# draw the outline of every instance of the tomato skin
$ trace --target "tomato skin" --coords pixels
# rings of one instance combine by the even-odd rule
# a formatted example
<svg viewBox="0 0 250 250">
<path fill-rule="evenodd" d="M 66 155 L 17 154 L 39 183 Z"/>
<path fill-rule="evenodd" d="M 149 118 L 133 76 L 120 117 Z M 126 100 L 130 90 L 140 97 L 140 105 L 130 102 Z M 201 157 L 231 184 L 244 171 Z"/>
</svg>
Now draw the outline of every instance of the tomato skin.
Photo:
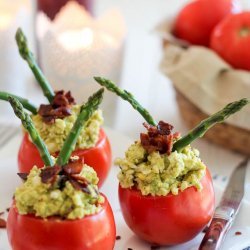
<svg viewBox="0 0 250 250">
<path fill-rule="evenodd" d="M 119 186 L 119 199 L 123 216 L 127 224 L 134 233 L 144 240 L 157 245 L 173 245 L 183 243 L 192 239 L 205 227 L 212 217 L 214 210 L 215 199 L 211 176 L 207 170 L 206 176 L 202 180 L 203 190 L 198 192 L 195 187 L 191 187 L 178 194 L 177 196 L 170 194 L 166 196 L 143 196 L 139 190 L 133 189 L 126 189 Z"/>
<path fill-rule="evenodd" d="M 209 46 L 210 35 L 215 26 L 227 15 L 238 11 L 237 6 L 239 5 L 239 1 L 233 0 L 195 0 L 187 4 L 179 13 L 176 18 L 173 31 L 174 35 L 181 39 L 185 40 L 193 44 L 198 45 Z"/>
<path fill-rule="evenodd" d="M 98 186 L 100 187 L 102 185 L 106 178 L 110 169 L 112 157 L 111 148 L 109 141 L 103 129 L 101 129 L 99 139 L 97 143 L 94 147 L 87 149 L 80 149 L 73 151 L 72 155 L 81 157 L 79 158 L 84 158 L 84 162 L 88 165 L 94 168 L 97 173 L 99 180 Z M 44 164 L 36 147 L 29 139 L 27 133 L 25 133 L 18 153 L 18 168 L 20 172 L 24 173 L 28 173 L 35 165 L 40 168 L 44 166 Z"/>
<path fill-rule="evenodd" d="M 215 51 L 226 61 L 234 67 L 240 69 L 250 70 L 250 52 L 249 48 L 250 40 L 250 12 L 245 12 L 238 14 L 229 16 L 216 26 L 211 36 L 210 47 Z"/>
<path fill-rule="evenodd" d="M 68 249 L 77 250 L 113 250 L 115 242 L 116 231 L 113 213 L 108 201 L 105 196 L 105 201 L 102 206 L 103 208 L 99 213 L 77 220 L 62 220 L 54 218 L 43 219 L 36 217 L 33 215 L 19 215 L 14 203 L 13 204 L 10 209 L 7 221 L 7 233 L 10 244 L 13 250 L 70 250 Z"/>
</svg>

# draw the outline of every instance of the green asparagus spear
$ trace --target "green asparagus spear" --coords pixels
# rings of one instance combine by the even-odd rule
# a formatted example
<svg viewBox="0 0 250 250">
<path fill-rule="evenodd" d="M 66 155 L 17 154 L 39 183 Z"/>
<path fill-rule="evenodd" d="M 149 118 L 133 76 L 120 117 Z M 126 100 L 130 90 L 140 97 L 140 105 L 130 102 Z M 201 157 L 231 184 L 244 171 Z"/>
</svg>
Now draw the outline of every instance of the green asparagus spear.
<svg viewBox="0 0 250 250">
<path fill-rule="evenodd" d="M 214 125 L 217 123 L 221 123 L 231 115 L 239 111 L 246 105 L 250 103 L 250 99 L 244 98 L 243 99 L 231 103 L 227 105 L 221 110 L 202 121 L 193 129 L 185 136 L 180 139 L 174 143 L 173 147 L 173 151 L 177 150 L 178 151 L 179 151 L 188 145 L 193 141 L 199 137 L 202 137 L 206 132 L 208 130 Z"/>
<path fill-rule="evenodd" d="M 45 165 L 48 166 L 53 166 L 53 161 L 45 144 L 39 135 L 35 127 L 34 126 L 32 121 L 29 115 L 24 110 L 22 105 L 17 98 L 10 96 L 9 95 L 8 99 L 17 117 L 21 120 L 24 127 L 28 132 L 32 140 L 32 141 L 36 146 Z"/>
<path fill-rule="evenodd" d="M 158 125 L 156 123 L 152 117 L 146 109 L 141 106 L 142 105 L 137 102 L 139 101 L 136 101 L 131 93 L 125 90 L 120 89 L 120 88 L 111 81 L 101 77 L 94 77 L 94 78 L 100 85 L 105 87 L 110 91 L 115 93 L 119 96 L 126 101 L 128 101 L 133 107 L 136 110 L 142 115 L 147 122 L 149 124 L 154 126 Z"/>
<path fill-rule="evenodd" d="M 103 98 L 103 95 L 104 89 L 102 88 L 92 95 L 85 104 L 81 106 L 80 112 L 72 128 L 63 145 L 56 162 L 57 165 L 61 166 L 65 165 L 68 161 L 75 147 L 77 140 L 82 128 L 84 125 L 92 115 L 95 110 L 97 109 L 101 102 Z"/>
<path fill-rule="evenodd" d="M 10 97 L 10 96 L 15 98 L 19 100 L 19 101 L 23 106 L 23 107 L 31 112 L 31 113 L 36 114 L 37 114 L 37 109 L 33 104 L 29 102 L 29 100 L 12 94 L 5 92 L 1 92 L 0 90 L 0 100 L 3 100 L 8 101 L 8 97 Z"/>
<path fill-rule="evenodd" d="M 36 61 L 35 60 L 33 53 L 29 50 L 26 37 L 20 27 L 17 31 L 16 34 L 16 40 L 19 50 L 19 52 L 23 59 L 26 60 L 35 77 L 43 91 L 44 95 L 48 100 L 51 103 L 53 100 L 54 96 L 54 92 L 49 83 L 40 69 Z"/>
</svg>

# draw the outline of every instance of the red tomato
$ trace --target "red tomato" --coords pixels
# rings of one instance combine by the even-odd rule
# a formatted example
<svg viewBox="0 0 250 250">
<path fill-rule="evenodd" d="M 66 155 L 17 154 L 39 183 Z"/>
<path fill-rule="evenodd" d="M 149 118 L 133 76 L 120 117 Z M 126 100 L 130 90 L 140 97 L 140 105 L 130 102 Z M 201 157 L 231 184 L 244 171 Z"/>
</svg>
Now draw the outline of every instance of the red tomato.
<svg viewBox="0 0 250 250">
<path fill-rule="evenodd" d="M 84 159 L 84 162 L 88 165 L 94 168 L 97 173 L 99 180 L 98 186 L 100 187 L 102 185 L 108 174 L 111 164 L 112 157 L 111 152 L 111 147 L 108 139 L 103 129 L 101 129 L 99 139 L 97 143 L 94 147 L 87 149 L 79 149 L 74 151 L 71 155 L 78 156 Z M 24 137 L 21 144 L 18 154 L 18 167 L 20 172 L 24 173 L 28 173 L 32 168 L 35 165 L 43 168 L 44 164 L 36 147 L 29 139 L 27 133 L 25 133 Z"/>
<path fill-rule="evenodd" d="M 193 44 L 198 45 L 209 46 L 210 35 L 214 27 L 226 16 L 231 13 L 238 11 L 237 7 L 238 1 L 234 0 L 195 0 L 186 5 L 180 12 L 177 17 L 175 21 L 173 32 L 178 38 L 185 40 Z"/>
<path fill-rule="evenodd" d="M 125 221 L 132 231 L 141 238 L 151 243 L 159 245 L 173 245 L 183 243 L 192 239 L 205 227 L 212 217 L 214 210 L 215 199 L 211 176 L 207 170 L 206 176 L 202 180 L 203 190 L 198 192 L 195 187 L 191 187 L 176 195 L 170 194 L 166 196 L 143 196 L 139 190 L 135 189 L 125 189 L 119 186 L 119 198 L 122 211 Z"/>
<path fill-rule="evenodd" d="M 244 12 L 239 14 L 229 16 L 216 26 L 211 36 L 211 40 L 210 47 L 215 51 L 225 60 L 234 67 L 241 69 L 250 70 L 250 48 L 249 50 L 250 42 L 250 12 Z"/>
<path fill-rule="evenodd" d="M 62 220 L 54 217 L 45 219 L 39 218 L 32 215 L 19 215 L 14 203 L 10 209 L 7 221 L 7 231 L 10 244 L 13 250 L 70 250 L 68 249 L 77 250 L 112 250 L 115 244 L 116 232 L 114 218 L 111 207 L 105 197 L 105 201 L 100 212 L 82 219 L 74 220 Z"/>
</svg>

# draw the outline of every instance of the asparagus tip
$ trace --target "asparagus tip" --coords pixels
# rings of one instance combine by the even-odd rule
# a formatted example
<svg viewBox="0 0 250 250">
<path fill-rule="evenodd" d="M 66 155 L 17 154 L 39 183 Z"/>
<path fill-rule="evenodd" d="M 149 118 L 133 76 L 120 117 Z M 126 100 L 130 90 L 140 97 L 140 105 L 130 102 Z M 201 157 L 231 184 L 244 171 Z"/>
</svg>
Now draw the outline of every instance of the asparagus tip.
<svg viewBox="0 0 250 250">
<path fill-rule="evenodd" d="M 95 81 L 102 85 L 103 85 L 103 82 L 109 81 L 107 79 L 103 77 L 96 76 L 94 77 L 93 77 Z"/>
<path fill-rule="evenodd" d="M 102 79 L 102 77 L 96 76 L 92 77 L 95 78 L 93 79 L 97 81 Z"/>
<path fill-rule="evenodd" d="M 104 88 L 100 88 L 96 93 L 102 95 L 104 91 Z"/>
<path fill-rule="evenodd" d="M 89 101 L 96 98 L 98 95 L 101 99 L 101 100 L 99 100 L 100 102 L 102 99 L 102 96 L 104 92 L 104 88 L 100 88 L 100 89 L 93 94 L 93 95 L 88 98 L 88 102 Z"/>
<path fill-rule="evenodd" d="M 250 99 L 248 98 L 243 98 L 239 100 L 228 104 L 221 110 L 214 114 L 210 116 L 206 119 L 202 121 L 185 136 L 175 142 L 173 146 L 173 151 L 177 150 L 178 151 L 180 150 L 189 144 L 196 139 L 196 138 L 201 137 L 213 126 L 217 123 L 219 123 L 223 122 L 230 116 L 235 113 L 239 111 L 245 106 L 250 103 Z"/>
<path fill-rule="evenodd" d="M 102 88 L 100 89 L 91 96 L 89 97 L 88 102 L 92 103 L 93 106 L 99 106 L 103 99 L 104 88 Z M 85 107 L 85 105 L 82 105 L 81 110 L 82 111 Z"/>
<path fill-rule="evenodd" d="M 28 53 L 27 40 L 27 39 L 23 32 L 21 28 L 19 27 L 16 32 L 15 38 L 17 43 L 20 55 L 21 55 L 24 59 L 27 53 Z"/>
<path fill-rule="evenodd" d="M 22 105 L 17 98 L 10 96 L 8 96 L 8 100 L 12 107 L 16 116 L 20 119 L 23 120 L 25 118 L 25 114 L 23 110 L 23 106 Z M 25 127 L 25 122 L 24 125 Z"/>
</svg>

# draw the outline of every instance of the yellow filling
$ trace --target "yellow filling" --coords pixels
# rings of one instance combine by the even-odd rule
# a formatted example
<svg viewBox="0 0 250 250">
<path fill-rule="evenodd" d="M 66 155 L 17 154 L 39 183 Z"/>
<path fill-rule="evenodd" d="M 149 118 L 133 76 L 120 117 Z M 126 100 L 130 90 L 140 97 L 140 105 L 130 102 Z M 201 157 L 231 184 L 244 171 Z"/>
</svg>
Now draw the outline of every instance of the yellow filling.
<svg viewBox="0 0 250 250">
<path fill-rule="evenodd" d="M 125 154 L 125 159 L 117 158 L 114 163 L 120 167 L 120 171 L 118 177 L 120 184 L 123 188 L 131 188 L 135 186 L 141 191 L 143 195 L 165 196 L 169 193 L 176 195 L 178 195 L 179 191 L 182 191 L 189 187 L 194 186 L 199 190 L 202 190 L 201 180 L 206 172 L 206 167 L 199 157 L 199 151 L 188 146 L 180 152 L 173 152 L 169 155 L 165 154 L 160 154 L 159 152 L 155 152 L 148 154 L 139 141 L 129 147 Z"/>
<path fill-rule="evenodd" d="M 42 118 L 39 114 L 31 116 L 35 126 L 48 148 L 50 153 L 52 154 L 61 150 L 62 146 L 74 123 L 80 110 L 80 106 L 75 104 L 72 108 L 72 115 L 68 116 L 63 119 L 56 119 L 54 124 L 47 124 L 43 122 Z M 101 110 L 97 110 L 87 122 L 85 126 L 83 127 L 79 136 L 77 140 L 76 148 L 85 149 L 95 146 L 99 138 L 100 127 L 103 123 L 103 118 Z"/>
<path fill-rule="evenodd" d="M 22 186 L 18 187 L 15 192 L 15 196 L 16 206 L 20 214 L 34 214 L 37 216 L 44 218 L 51 216 L 60 216 L 69 219 L 80 219 L 88 215 L 91 215 L 97 213 L 101 210 L 101 205 L 104 201 L 104 197 L 96 193 L 94 189 L 97 189 L 98 178 L 95 171 L 90 167 L 85 164 L 80 175 L 86 178 L 90 183 L 90 188 L 91 192 L 90 194 L 74 189 L 70 182 L 67 181 L 65 186 L 61 191 L 57 184 L 46 184 L 42 182 L 40 176 L 41 170 L 34 166 L 28 177 L 27 181 L 24 182 Z"/>
</svg>

